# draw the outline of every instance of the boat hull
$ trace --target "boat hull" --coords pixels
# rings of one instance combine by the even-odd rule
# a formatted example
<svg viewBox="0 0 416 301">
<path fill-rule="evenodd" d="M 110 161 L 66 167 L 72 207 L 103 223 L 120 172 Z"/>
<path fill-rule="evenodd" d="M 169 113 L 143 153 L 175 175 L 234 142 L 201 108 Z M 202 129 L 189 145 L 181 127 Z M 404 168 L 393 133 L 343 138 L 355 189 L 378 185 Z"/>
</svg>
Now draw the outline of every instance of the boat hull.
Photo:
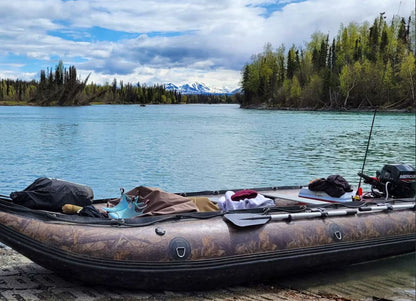
<svg viewBox="0 0 416 301">
<path fill-rule="evenodd" d="M 0 240 L 38 264 L 63 276 L 89 283 L 123 287 L 134 289 L 175 290 L 203 289 L 263 280 L 291 274 L 309 272 L 315 269 L 333 268 L 415 251 L 415 209 L 364 213 L 358 215 L 283 221 L 272 221 L 260 226 L 240 228 L 226 221 L 220 216 L 209 218 L 176 219 L 143 226 L 135 226 L 123 224 L 95 224 L 63 221 L 59 220 L 59 214 L 32 211 L 7 204 L 7 210 L 0 210 Z"/>
</svg>

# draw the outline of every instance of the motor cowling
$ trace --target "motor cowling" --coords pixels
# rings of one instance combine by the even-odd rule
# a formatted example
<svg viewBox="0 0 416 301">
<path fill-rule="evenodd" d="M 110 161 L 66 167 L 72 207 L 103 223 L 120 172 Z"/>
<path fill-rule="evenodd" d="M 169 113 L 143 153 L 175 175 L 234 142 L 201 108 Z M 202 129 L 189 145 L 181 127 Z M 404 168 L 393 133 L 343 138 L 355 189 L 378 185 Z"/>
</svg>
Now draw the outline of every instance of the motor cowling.
<svg viewBox="0 0 416 301">
<path fill-rule="evenodd" d="M 408 164 L 386 164 L 381 170 L 376 173 L 377 178 L 380 183 L 384 186 L 384 192 L 389 194 L 389 196 L 397 198 L 410 198 L 415 196 L 416 190 L 416 171 L 414 167 Z"/>
</svg>

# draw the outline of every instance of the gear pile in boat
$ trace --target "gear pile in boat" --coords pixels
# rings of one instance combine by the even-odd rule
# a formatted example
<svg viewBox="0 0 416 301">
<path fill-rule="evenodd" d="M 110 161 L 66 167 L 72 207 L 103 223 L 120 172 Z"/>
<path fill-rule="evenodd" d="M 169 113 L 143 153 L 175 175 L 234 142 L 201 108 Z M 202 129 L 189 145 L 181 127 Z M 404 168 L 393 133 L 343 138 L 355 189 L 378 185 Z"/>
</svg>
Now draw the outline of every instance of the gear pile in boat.
<svg viewBox="0 0 416 301">
<path fill-rule="evenodd" d="M 9 195 L 14 203 L 33 209 L 67 213 L 68 214 L 76 214 L 83 216 L 118 219 L 124 219 L 145 216 L 175 214 L 190 212 L 197 212 L 218 211 L 219 207 L 214 203 L 205 197 L 184 197 L 177 194 L 166 192 L 160 189 L 141 186 L 135 188 L 125 193 L 123 188 L 120 198 L 109 199 L 104 203 L 93 204 L 93 192 L 91 188 L 84 185 L 73 183 L 58 179 L 42 178 L 38 178 L 30 185 L 22 191 L 13 192 Z"/>
<path fill-rule="evenodd" d="M 42 178 L 37 179 L 23 191 L 11 192 L 10 197 L 14 203 L 33 209 L 46 210 L 99 218 L 126 219 L 144 216 L 178 214 L 192 212 L 203 212 L 218 211 L 227 212 L 233 210 L 260 208 L 267 208 L 276 206 L 274 197 L 265 196 L 254 190 L 225 191 L 222 196 L 213 201 L 207 197 L 199 196 L 189 196 L 166 192 L 160 189 L 141 186 L 135 188 L 125 193 L 123 188 L 119 198 L 110 199 L 99 203 L 95 202 L 92 189 L 88 186 L 69 182 L 58 179 Z M 371 198 L 377 197 L 394 198 L 411 198 L 415 196 L 415 168 L 406 164 L 391 164 L 385 166 L 373 177 L 358 173 L 360 177 L 364 178 L 364 183 L 371 184 Z M 325 201 L 345 202 L 354 200 L 354 193 L 350 184 L 341 175 L 332 175 L 326 178 L 321 178 L 311 181 L 307 188 L 302 188 L 299 194 L 300 197 L 315 199 L 320 192 L 324 192 L 329 197 Z"/>
<path fill-rule="evenodd" d="M 338 175 L 329 175 L 326 179 L 322 178 L 313 180 L 309 183 L 308 188 L 312 191 L 324 191 L 329 195 L 333 197 L 340 197 L 347 192 L 352 192 L 353 190 L 350 185 L 342 176 Z"/>
</svg>

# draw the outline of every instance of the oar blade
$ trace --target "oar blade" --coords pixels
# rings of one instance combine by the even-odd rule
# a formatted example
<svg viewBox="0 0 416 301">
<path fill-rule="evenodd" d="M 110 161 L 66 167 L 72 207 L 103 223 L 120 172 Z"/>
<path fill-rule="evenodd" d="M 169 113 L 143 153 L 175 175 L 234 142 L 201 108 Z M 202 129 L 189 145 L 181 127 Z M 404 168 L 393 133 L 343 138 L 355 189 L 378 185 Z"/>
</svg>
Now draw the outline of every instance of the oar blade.
<svg viewBox="0 0 416 301">
<path fill-rule="evenodd" d="M 271 216 L 270 215 L 266 215 L 250 213 L 229 213 L 224 215 L 224 219 L 239 227 L 246 227 L 263 225 L 267 223 L 271 220 Z"/>
</svg>

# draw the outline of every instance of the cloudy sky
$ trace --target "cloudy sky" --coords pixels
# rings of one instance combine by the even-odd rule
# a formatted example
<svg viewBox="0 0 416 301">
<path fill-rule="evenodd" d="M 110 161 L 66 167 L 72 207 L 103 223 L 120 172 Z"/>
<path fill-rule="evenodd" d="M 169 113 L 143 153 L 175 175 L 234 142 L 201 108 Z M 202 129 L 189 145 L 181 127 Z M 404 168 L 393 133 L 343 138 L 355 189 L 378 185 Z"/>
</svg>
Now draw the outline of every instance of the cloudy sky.
<svg viewBox="0 0 416 301">
<path fill-rule="evenodd" d="M 335 36 L 341 23 L 372 21 L 383 11 L 389 20 L 394 14 L 408 18 L 414 10 L 416 0 L 222 0 L 119 0 L 79 0 L 75 1 L 55 0 L 22 0 L 16 1 L 0 0 L 0 78 L 39 79 L 39 71 L 48 67 L 55 67 L 61 58 L 66 66 L 75 65 L 82 79 L 91 72 L 90 81 L 103 84 L 116 78 L 125 82 L 152 84 L 172 83 L 179 85 L 186 83 L 201 82 L 213 88 L 238 88 L 242 69 L 252 55 L 261 52 L 268 41 L 276 48 L 283 44 L 289 47 L 293 44 L 303 46 L 317 30 Z"/>
</svg>

